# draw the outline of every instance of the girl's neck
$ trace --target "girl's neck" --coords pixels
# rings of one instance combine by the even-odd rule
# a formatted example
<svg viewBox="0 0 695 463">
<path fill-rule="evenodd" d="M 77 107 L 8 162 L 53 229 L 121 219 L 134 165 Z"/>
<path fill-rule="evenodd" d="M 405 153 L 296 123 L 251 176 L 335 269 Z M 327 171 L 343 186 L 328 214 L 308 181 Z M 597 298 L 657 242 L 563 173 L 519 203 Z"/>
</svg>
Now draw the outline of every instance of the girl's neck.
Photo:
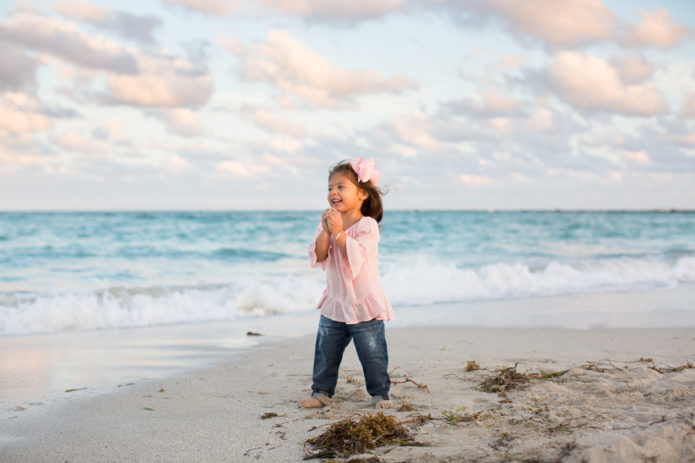
<svg viewBox="0 0 695 463">
<path fill-rule="evenodd" d="M 346 229 L 353 225 L 360 220 L 363 216 L 360 210 L 355 210 L 357 211 L 342 213 L 341 211 L 341 215 L 343 220 L 344 228 Z"/>
</svg>

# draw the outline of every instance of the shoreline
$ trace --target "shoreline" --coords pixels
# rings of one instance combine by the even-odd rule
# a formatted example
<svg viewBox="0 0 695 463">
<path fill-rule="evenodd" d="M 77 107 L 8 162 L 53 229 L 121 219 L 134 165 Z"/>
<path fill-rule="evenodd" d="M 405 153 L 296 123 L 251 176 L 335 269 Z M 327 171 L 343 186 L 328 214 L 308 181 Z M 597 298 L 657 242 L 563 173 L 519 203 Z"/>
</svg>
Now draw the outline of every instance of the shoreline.
<svg viewBox="0 0 695 463">
<path fill-rule="evenodd" d="M 80 389 L 79 395 L 98 395 L 111 393 L 121 385 L 185 375 L 201 368 L 222 365 L 255 349 L 257 344 L 273 343 L 306 335 L 314 336 L 318 319 L 318 311 L 311 310 L 263 317 L 252 317 L 219 321 L 88 331 L 72 331 L 44 334 L 0 337 L 0 420 L 17 415 L 14 408 L 28 409 L 41 402 L 43 408 L 59 404 L 69 396 L 64 390 Z M 538 297 L 483 300 L 396 307 L 396 319 L 386 325 L 388 330 L 448 326 L 493 329 L 571 329 L 586 330 L 695 327 L 695 311 L 691 308 L 695 284 L 683 284 L 675 288 L 638 291 L 558 295 Z M 246 336 L 249 331 L 259 333 L 264 336 Z"/>
<path fill-rule="evenodd" d="M 568 445 L 574 445 L 567 458 L 587 459 L 648 457 L 657 449 L 663 455 L 689 456 L 679 439 L 692 439 L 695 428 L 688 428 L 695 415 L 695 368 L 660 374 L 655 369 L 695 362 L 695 328 L 643 328 L 595 329 L 428 327 L 387 327 L 393 398 L 397 407 L 408 402 L 416 408 L 415 412 L 388 411 L 400 419 L 417 412 L 435 418 L 412 430 L 417 441 L 429 443 L 431 447 L 397 447 L 388 453 L 376 451 L 386 461 L 445 461 L 456 456 L 493 462 L 502 455 L 518 458 L 551 458 Z M 321 410 L 298 410 L 295 403 L 310 390 L 314 333 L 291 339 L 271 339 L 242 351 L 233 361 L 164 378 L 136 383 L 105 395 L 73 399 L 44 410 L 19 411 L 16 418 L 0 420 L 0 456 L 3 461 L 230 461 L 301 461 L 303 440 L 318 434 L 321 427 L 356 414 L 372 413 L 353 345 L 347 348 L 334 403 Z M 570 370 L 568 374 L 551 380 L 534 382 L 521 390 L 508 392 L 508 404 L 498 394 L 483 392 L 475 388 L 484 377 L 517 363 L 517 372 Z M 451 425 L 441 418 L 445 412 L 461 417 L 461 422 Z M 476 360 L 482 370 L 465 372 L 467 360 Z M 424 391 L 406 378 L 428 386 L 430 393 Z M 275 412 L 279 416 L 263 421 L 262 414 Z M 493 447 L 503 433 L 509 439 Z M 598 364 L 602 372 L 585 366 Z M 479 417 L 465 422 L 464 415 Z"/>
</svg>

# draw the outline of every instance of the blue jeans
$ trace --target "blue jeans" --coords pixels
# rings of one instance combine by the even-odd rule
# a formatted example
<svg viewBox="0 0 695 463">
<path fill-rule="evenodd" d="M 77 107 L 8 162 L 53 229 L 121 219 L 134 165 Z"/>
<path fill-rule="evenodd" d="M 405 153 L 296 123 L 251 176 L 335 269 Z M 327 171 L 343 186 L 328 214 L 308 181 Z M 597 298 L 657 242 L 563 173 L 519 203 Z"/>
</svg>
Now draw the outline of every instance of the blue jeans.
<svg viewBox="0 0 695 463">
<path fill-rule="evenodd" d="M 385 399 L 389 399 L 390 379 L 387 371 L 388 363 L 388 355 L 383 321 L 375 319 L 357 324 L 348 324 L 334 321 L 321 315 L 317 334 L 312 381 L 312 392 L 317 393 L 323 393 L 330 397 L 334 395 L 338 376 L 338 372 L 345 348 L 353 338 L 357 353 L 363 369 L 367 391 L 372 397 L 381 396 Z"/>
</svg>

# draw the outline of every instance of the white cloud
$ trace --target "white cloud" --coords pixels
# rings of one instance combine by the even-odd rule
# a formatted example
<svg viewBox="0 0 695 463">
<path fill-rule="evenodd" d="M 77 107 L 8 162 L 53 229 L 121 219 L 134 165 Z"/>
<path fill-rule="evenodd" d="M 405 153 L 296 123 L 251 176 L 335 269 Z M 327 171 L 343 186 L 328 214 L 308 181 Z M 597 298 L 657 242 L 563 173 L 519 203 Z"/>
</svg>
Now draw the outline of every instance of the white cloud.
<svg viewBox="0 0 695 463">
<path fill-rule="evenodd" d="M 226 160 L 216 163 L 215 164 L 215 168 L 225 176 L 236 178 L 245 178 L 252 177 L 259 173 L 265 173 L 270 169 L 263 164 L 250 162 L 244 162 L 233 160 Z"/>
<path fill-rule="evenodd" d="M 675 46 L 692 35 L 692 31 L 686 27 L 674 23 L 668 11 L 661 9 L 641 10 L 642 22 L 629 25 L 620 20 L 613 11 L 605 5 L 604 0 L 488 0 L 484 2 L 477 0 L 461 0 L 455 3 L 441 2 L 445 7 L 462 9 L 483 16 L 493 16 L 502 19 L 513 33 L 522 36 L 532 37 L 551 47 L 573 47 L 601 41 L 611 41 L 630 47 L 655 47 L 669 48 Z"/>
<path fill-rule="evenodd" d="M 224 16 L 232 13 L 239 7 L 243 0 L 164 0 L 164 3 L 170 5 L 183 7 L 185 9 L 215 16 Z"/>
<path fill-rule="evenodd" d="M 0 174 L 8 175 L 12 175 L 16 174 L 24 169 L 30 169 L 34 172 L 41 170 L 51 172 L 55 169 L 56 159 L 20 150 L 13 149 L 9 147 L 0 145 Z M 16 201 L 20 198 L 13 198 Z"/>
<path fill-rule="evenodd" d="M 82 31 L 73 24 L 56 19 L 27 14 L 21 14 L 4 23 L 0 23 L 0 39 L 34 50 L 51 54 L 59 58 L 87 68 L 105 70 L 125 74 L 133 74 L 137 72 L 137 64 L 134 54 L 119 44 L 97 37 L 91 36 Z"/>
<path fill-rule="evenodd" d="M 628 28 L 627 37 L 622 40 L 623 44 L 633 47 L 647 47 L 652 46 L 666 48 L 674 47 L 687 38 L 693 35 L 692 31 L 686 27 L 674 23 L 668 11 L 661 9 L 657 9 L 652 11 L 640 11 L 643 21 Z"/>
<path fill-rule="evenodd" d="M 295 153 L 302 149 L 304 145 L 301 141 L 292 138 L 282 137 L 274 137 L 268 142 L 268 146 L 277 152 L 291 153 Z"/>
<path fill-rule="evenodd" d="M 33 87 L 35 83 L 35 74 L 38 63 L 37 59 L 33 57 L 29 57 L 21 47 L 0 41 L 0 71 L 0 90 L 10 89 L 17 90 L 29 88 Z"/>
<path fill-rule="evenodd" d="M 695 134 L 671 134 L 669 135 L 665 135 L 659 138 L 664 141 L 675 145 L 680 146 L 687 148 L 695 148 Z"/>
<path fill-rule="evenodd" d="M 610 62 L 615 68 L 617 70 L 622 81 L 626 83 L 638 83 L 643 82 L 651 77 L 654 71 L 654 67 L 645 60 L 643 56 L 639 55 L 620 55 L 611 59 Z"/>
<path fill-rule="evenodd" d="M 347 1 L 325 0 L 260 0 L 261 4 L 269 11 L 274 13 L 278 11 L 310 20 L 336 22 L 353 22 L 380 17 L 393 12 L 404 10 L 406 6 L 405 0 L 355 0 Z"/>
<path fill-rule="evenodd" d="M 85 33 L 74 24 L 56 19 L 24 14 L 0 24 L 0 37 L 18 45 L 54 56 L 61 72 L 68 78 L 75 78 L 78 91 L 88 94 L 87 98 L 97 99 L 80 80 L 85 74 L 64 69 L 63 62 L 69 62 L 92 73 L 87 75 L 87 80 L 92 80 L 106 72 L 109 95 L 103 95 L 102 102 L 140 106 L 198 107 L 206 103 L 212 92 L 212 80 L 207 70 L 189 60 L 165 55 L 154 55 L 137 52 L 116 42 Z M 70 2 L 61 6 L 77 16 L 94 19 L 100 17 L 101 9 L 85 2 Z"/>
<path fill-rule="evenodd" d="M 551 0 L 491 0 L 484 2 L 472 0 L 464 3 L 468 8 L 483 14 L 493 14 L 504 18 L 508 23 L 512 31 L 537 38 L 548 44 L 556 46 L 572 46 L 599 40 L 608 40 L 613 38 L 613 29 L 617 18 L 604 4 L 602 0 L 565 0 L 561 1 Z"/>
<path fill-rule="evenodd" d="M 170 172 L 177 173 L 181 172 L 188 166 L 188 162 L 184 159 L 178 155 L 174 154 L 167 159 L 163 166 L 165 170 Z"/>
<path fill-rule="evenodd" d="M 84 0 L 62 0 L 54 4 L 54 9 L 63 16 L 97 26 L 100 30 L 111 31 L 123 38 L 146 44 L 154 43 L 153 29 L 161 24 L 161 20 L 154 16 L 140 16 L 125 12 L 117 11 L 109 11 Z"/>
<path fill-rule="evenodd" d="M 109 150 L 109 145 L 100 141 L 95 140 L 80 133 L 75 131 L 66 131 L 52 137 L 53 143 L 66 150 L 72 152 L 79 152 L 91 154 L 104 153 Z"/>
<path fill-rule="evenodd" d="M 79 0 L 62 0 L 53 5 L 56 11 L 65 16 L 93 23 L 103 24 L 107 22 L 109 17 L 108 11 L 87 1 Z"/>
<path fill-rule="evenodd" d="M 509 115 L 515 112 L 520 108 L 520 104 L 514 99 L 501 93 L 495 87 L 490 86 L 482 92 L 478 98 L 468 98 L 453 100 L 448 104 L 454 111 L 477 117 L 496 117 Z"/>
<path fill-rule="evenodd" d="M 389 92 L 396 93 L 406 90 L 417 88 L 419 84 L 413 80 L 399 75 L 388 80 L 375 71 L 341 69 L 334 66 L 325 58 L 297 40 L 285 31 L 271 30 L 266 43 L 257 43 L 249 47 L 228 39 L 220 39 L 221 43 L 239 59 L 243 78 L 249 81 L 268 82 L 305 101 L 317 106 L 332 108 L 354 106 L 354 98 L 361 95 Z"/>
<path fill-rule="evenodd" d="M 389 127 L 398 135 L 401 141 L 413 148 L 418 150 L 435 151 L 442 149 L 443 145 L 436 139 L 432 135 L 432 129 L 429 117 L 420 111 L 414 111 L 406 115 L 395 119 L 388 123 Z M 407 150 L 402 155 L 409 157 L 414 155 L 413 151 Z"/>
<path fill-rule="evenodd" d="M 187 107 L 192 108 L 199 107 L 206 103 L 212 94 L 212 78 L 207 72 L 196 72 L 194 63 L 184 59 L 169 59 L 144 55 L 138 58 L 139 67 L 142 73 L 135 75 L 109 74 L 107 85 L 110 92 L 109 100 L 113 103 L 150 107 L 162 106 L 167 107 Z"/>
<path fill-rule="evenodd" d="M 272 133 L 280 133 L 299 138 L 305 138 L 308 134 L 306 127 L 298 121 L 284 119 L 277 117 L 265 110 L 258 108 L 253 108 L 249 106 L 244 106 L 243 112 L 254 124 L 267 130 Z"/>
<path fill-rule="evenodd" d="M 557 95 L 579 110 L 589 110 L 614 112 L 629 115 L 655 115 L 664 113 L 667 109 L 666 102 L 653 83 L 647 82 L 640 84 L 627 84 L 622 81 L 616 68 L 606 61 L 593 55 L 571 51 L 565 51 L 557 54 L 554 63 L 549 71 L 549 82 Z"/>
<path fill-rule="evenodd" d="M 629 150 L 621 150 L 620 152 L 623 157 L 632 162 L 643 164 L 646 164 L 650 162 L 649 154 L 644 150 L 633 151 Z"/>
<path fill-rule="evenodd" d="M 489 176 L 473 174 L 462 174 L 460 177 L 461 184 L 462 183 L 469 186 L 477 187 L 490 184 L 492 183 L 492 179 Z"/>
<path fill-rule="evenodd" d="M 168 132 L 187 137 L 195 137 L 204 135 L 205 132 L 195 112 L 185 108 L 164 108 L 152 110 L 150 113 L 159 118 L 165 125 Z"/>
<path fill-rule="evenodd" d="M 349 23 L 382 17 L 393 12 L 405 10 L 408 4 L 403 0 L 357 0 L 347 1 L 325 0 L 261 0 L 256 2 L 240 0 L 164 0 L 165 4 L 182 7 L 187 10 L 214 16 L 226 16 L 241 10 L 246 6 L 251 11 L 255 10 L 263 14 L 275 15 L 279 14 L 297 17 L 310 21 L 338 23 Z"/>
<path fill-rule="evenodd" d="M 0 138 L 8 138 L 13 135 L 24 134 L 30 134 L 45 131 L 51 128 L 53 124 L 51 118 L 45 115 L 40 113 L 40 106 L 34 98 L 21 93 L 5 92 L 0 103 Z"/>
<path fill-rule="evenodd" d="M 695 118 L 695 94 L 691 94 L 685 98 L 685 100 L 681 108 L 680 113 L 681 117 L 688 118 Z"/>
</svg>

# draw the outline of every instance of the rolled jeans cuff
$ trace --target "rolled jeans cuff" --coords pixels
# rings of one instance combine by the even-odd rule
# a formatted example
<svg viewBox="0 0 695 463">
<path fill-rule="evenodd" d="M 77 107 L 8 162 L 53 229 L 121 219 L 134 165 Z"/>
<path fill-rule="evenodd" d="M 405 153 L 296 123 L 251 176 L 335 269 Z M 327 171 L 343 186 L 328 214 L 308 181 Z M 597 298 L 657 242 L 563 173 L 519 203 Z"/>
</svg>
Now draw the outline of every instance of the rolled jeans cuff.
<svg viewBox="0 0 695 463">
<path fill-rule="evenodd" d="M 375 404 L 380 401 L 385 400 L 390 400 L 390 398 L 389 394 L 384 394 L 382 395 L 378 395 L 372 396 L 371 403 L 374 404 Z"/>
<path fill-rule="evenodd" d="M 317 391 L 317 392 L 312 393 L 312 397 L 316 398 L 318 400 L 324 405 L 328 405 L 331 401 L 331 399 L 325 392 L 321 391 Z"/>
</svg>

